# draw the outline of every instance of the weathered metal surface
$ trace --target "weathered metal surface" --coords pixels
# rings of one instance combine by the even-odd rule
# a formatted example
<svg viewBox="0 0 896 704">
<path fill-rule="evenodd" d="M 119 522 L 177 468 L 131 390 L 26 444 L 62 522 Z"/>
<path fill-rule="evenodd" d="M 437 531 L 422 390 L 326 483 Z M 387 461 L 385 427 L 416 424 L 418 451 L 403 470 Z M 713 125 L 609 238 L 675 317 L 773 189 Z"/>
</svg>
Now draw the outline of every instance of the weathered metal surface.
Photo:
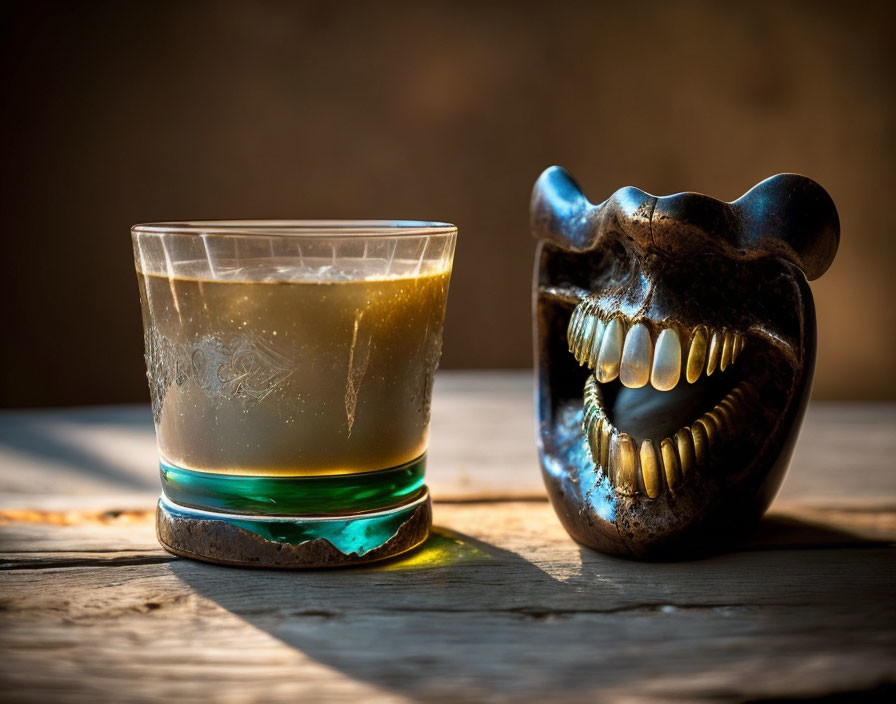
<svg viewBox="0 0 896 704">
<path fill-rule="evenodd" d="M 831 263 L 839 243 L 839 220 L 832 200 L 819 185 L 805 177 L 786 173 L 766 180 L 730 204 L 692 192 L 657 198 L 635 188 L 622 188 L 602 204 L 591 205 L 567 171 L 555 166 L 543 172 L 534 189 L 531 210 L 533 233 L 540 239 L 534 297 L 539 383 L 538 399 L 539 447 L 547 490 L 564 526 L 578 542 L 609 553 L 642 558 L 682 557 L 725 548 L 751 530 L 776 494 L 786 472 L 810 392 L 815 360 L 816 334 L 814 306 L 807 280 L 820 276 Z"/>
</svg>

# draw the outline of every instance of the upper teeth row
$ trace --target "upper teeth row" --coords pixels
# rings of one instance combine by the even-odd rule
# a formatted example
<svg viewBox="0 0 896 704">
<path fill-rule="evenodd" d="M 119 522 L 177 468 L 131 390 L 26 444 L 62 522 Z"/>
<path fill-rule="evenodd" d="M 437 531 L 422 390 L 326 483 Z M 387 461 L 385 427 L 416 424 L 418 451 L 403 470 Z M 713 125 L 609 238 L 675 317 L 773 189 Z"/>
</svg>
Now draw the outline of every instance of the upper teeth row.
<svg viewBox="0 0 896 704">
<path fill-rule="evenodd" d="M 631 322 L 619 313 L 606 318 L 591 299 L 580 302 L 571 316 L 568 328 L 569 349 L 579 363 L 594 369 L 597 380 L 602 383 L 611 381 L 618 376 L 622 384 L 631 388 L 641 388 L 649 382 L 657 390 L 666 391 L 676 387 L 682 374 L 682 360 L 684 359 L 685 377 L 689 383 L 694 383 L 704 371 L 709 376 L 718 368 L 723 371 L 737 359 L 745 344 L 745 335 L 727 330 L 712 330 L 701 324 L 688 333 L 683 350 L 681 337 L 676 327 L 665 327 L 658 332 L 654 341 L 651 330 L 646 321 Z"/>
</svg>

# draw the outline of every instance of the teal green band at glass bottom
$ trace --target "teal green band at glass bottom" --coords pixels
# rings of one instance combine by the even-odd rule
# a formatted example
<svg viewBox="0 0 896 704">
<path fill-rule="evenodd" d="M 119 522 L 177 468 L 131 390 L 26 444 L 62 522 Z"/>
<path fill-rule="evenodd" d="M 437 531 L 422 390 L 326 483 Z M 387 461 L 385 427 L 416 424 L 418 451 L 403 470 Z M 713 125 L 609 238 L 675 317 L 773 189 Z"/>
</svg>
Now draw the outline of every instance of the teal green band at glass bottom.
<svg viewBox="0 0 896 704">
<path fill-rule="evenodd" d="M 247 516 L 238 516 L 194 510 L 174 504 L 163 495 L 160 501 L 169 513 L 185 518 L 208 521 L 223 521 L 255 534 L 268 541 L 298 545 L 316 539 L 324 538 L 345 555 L 354 554 L 361 556 L 386 544 L 411 517 L 419 506 L 429 500 L 425 486 L 420 497 L 404 506 L 370 514 L 348 517 L 259 517 L 255 519 Z"/>
<path fill-rule="evenodd" d="M 379 471 L 356 474 L 303 477 L 273 477 L 214 474 L 183 469 L 160 460 L 160 470 L 163 494 L 178 505 L 204 510 L 267 516 L 285 515 L 326 516 L 384 510 L 412 501 L 424 486 L 425 454 L 408 463 Z"/>
</svg>

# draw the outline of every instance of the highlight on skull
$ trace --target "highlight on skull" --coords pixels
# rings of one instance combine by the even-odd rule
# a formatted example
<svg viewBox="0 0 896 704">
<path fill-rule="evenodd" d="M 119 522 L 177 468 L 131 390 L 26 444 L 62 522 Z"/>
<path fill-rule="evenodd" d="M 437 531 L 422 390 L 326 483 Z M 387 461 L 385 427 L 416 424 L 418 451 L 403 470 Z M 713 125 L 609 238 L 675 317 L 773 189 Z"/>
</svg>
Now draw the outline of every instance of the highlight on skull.
<svg viewBox="0 0 896 704">
<path fill-rule="evenodd" d="M 580 543 L 611 553 L 644 558 L 687 556 L 723 547 L 749 531 L 767 508 L 783 480 L 808 399 L 814 367 L 816 339 L 814 304 L 807 280 L 819 277 L 831 265 L 839 240 L 839 221 L 834 204 L 822 187 L 802 175 L 782 174 L 765 180 L 730 204 L 693 192 L 658 198 L 633 187 L 622 188 L 601 204 L 591 204 L 570 174 L 560 167 L 551 167 L 536 181 L 531 204 L 532 231 L 539 240 L 534 297 L 538 373 L 539 452 L 548 493 L 566 530 Z"/>
</svg>

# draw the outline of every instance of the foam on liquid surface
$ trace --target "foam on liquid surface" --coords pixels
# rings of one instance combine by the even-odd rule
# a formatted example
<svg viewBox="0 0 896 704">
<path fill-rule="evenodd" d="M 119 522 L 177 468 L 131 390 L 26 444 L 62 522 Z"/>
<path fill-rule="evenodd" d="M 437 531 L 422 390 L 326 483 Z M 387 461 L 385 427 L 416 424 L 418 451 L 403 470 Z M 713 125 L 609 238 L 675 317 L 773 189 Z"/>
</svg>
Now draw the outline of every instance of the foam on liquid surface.
<svg viewBox="0 0 896 704">
<path fill-rule="evenodd" d="M 211 265 L 207 259 L 167 263 L 163 261 L 159 266 L 146 265 L 142 272 L 150 275 L 202 281 L 253 283 L 332 283 L 405 279 L 437 274 L 446 272 L 450 267 L 441 260 L 356 258 L 343 257 L 329 258 L 321 257 L 226 259 L 217 260 Z"/>
</svg>

